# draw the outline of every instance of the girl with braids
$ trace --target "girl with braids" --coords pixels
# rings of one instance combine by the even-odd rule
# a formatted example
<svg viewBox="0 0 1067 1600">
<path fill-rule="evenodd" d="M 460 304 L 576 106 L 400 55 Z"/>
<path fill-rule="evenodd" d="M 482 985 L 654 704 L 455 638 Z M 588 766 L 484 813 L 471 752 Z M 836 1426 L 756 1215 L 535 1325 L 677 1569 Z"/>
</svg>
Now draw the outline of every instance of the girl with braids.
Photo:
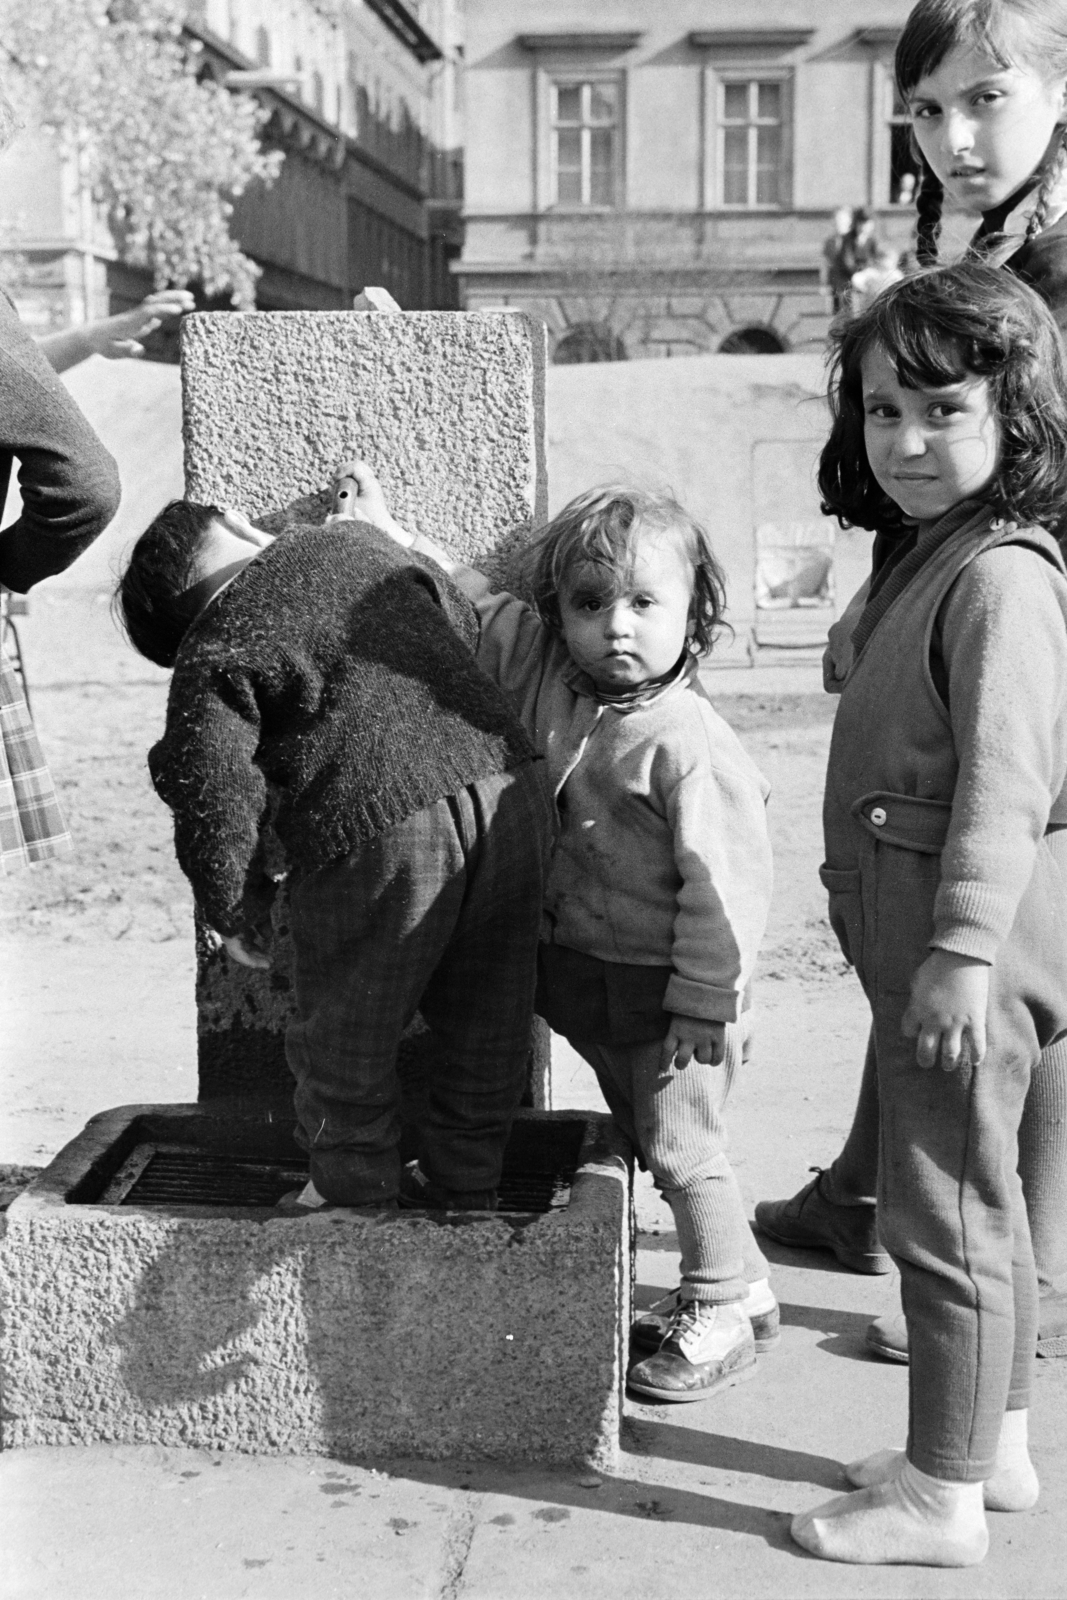
<svg viewBox="0 0 1067 1600">
<path fill-rule="evenodd" d="M 936 262 L 942 209 L 946 201 L 982 217 L 968 254 L 1005 269 L 1038 291 L 1063 330 L 1067 330 L 1067 10 L 1066 0 L 917 0 L 898 42 L 895 66 L 899 92 L 909 112 L 922 170 L 918 202 L 918 255 L 925 266 Z M 756 1225 L 768 1236 L 794 1247 L 826 1249 L 853 1271 L 885 1274 L 892 1266 L 878 1239 L 874 1199 L 878 1169 L 879 1105 L 873 1048 L 869 1047 L 852 1129 L 837 1159 L 788 1200 L 761 1202 L 756 1208 Z M 1044 1357 L 1067 1357 L 1067 1040 L 1051 1045 L 1035 1071 L 1020 1130 L 1020 1168 L 1038 1271 L 1040 1306 L 1037 1351 Z M 838 693 L 853 656 L 852 634 L 867 591 L 863 590 L 832 630 L 825 682 Z M 868 1344 L 887 1359 L 909 1360 L 906 1320 L 898 1314 L 878 1318 L 868 1332 Z M 899 530 L 881 528 L 874 544 L 874 584 L 885 581 L 903 550 Z"/>
<path fill-rule="evenodd" d="M 982 215 L 968 252 L 994 265 L 1005 265 L 1041 293 L 1063 328 L 1067 323 L 1067 10 L 1061 0 L 920 0 L 910 14 L 897 48 L 895 67 L 899 91 L 910 114 L 914 139 L 922 162 L 918 201 L 917 252 L 921 266 L 937 262 L 942 209 L 946 198 L 962 210 Z"/>
</svg>

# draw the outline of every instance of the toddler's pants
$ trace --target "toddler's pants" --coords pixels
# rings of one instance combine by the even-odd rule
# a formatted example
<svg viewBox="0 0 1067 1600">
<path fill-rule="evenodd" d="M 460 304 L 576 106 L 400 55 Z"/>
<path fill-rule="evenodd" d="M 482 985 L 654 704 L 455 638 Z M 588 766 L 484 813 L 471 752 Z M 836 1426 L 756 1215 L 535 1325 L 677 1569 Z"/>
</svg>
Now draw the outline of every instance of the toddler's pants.
<svg viewBox="0 0 1067 1600">
<path fill-rule="evenodd" d="M 1037 864 L 1010 934 L 990 971 L 987 1053 L 979 1066 L 964 1064 L 952 1072 L 917 1067 L 914 1041 L 900 1037 L 913 974 L 930 952 L 934 898 L 940 877 L 940 855 L 876 842 L 857 828 L 859 868 L 845 871 L 824 869 L 832 921 L 871 1001 L 881 1127 L 878 1193 L 879 1225 L 884 1243 L 900 1269 L 910 1348 L 909 1458 L 921 1470 L 946 1481 L 979 1482 L 991 1475 L 1004 1410 L 1027 1407 L 1037 1326 L 1037 1284 L 1018 1168 L 1018 1130 L 1029 1083 L 1042 1049 L 1067 1029 L 1067 941 L 1063 881 L 1046 840 L 1041 842 Z"/>
<path fill-rule="evenodd" d="M 721 1114 L 740 1061 L 742 1040 L 740 1024 L 726 1027 L 726 1055 L 721 1066 L 709 1066 L 693 1061 L 686 1067 L 659 1071 L 661 1041 L 636 1044 L 602 1044 L 571 1037 L 569 1042 L 592 1065 L 614 1119 L 642 1157 L 673 1211 L 681 1255 L 681 1289 L 683 1298 L 713 1303 L 730 1303 L 745 1298 L 749 1283 L 767 1277 L 769 1270 L 748 1225 L 738 1183 L 725 1154 L 726 1133 Z M 669 1023 L 664 1012 L 664 1038 Z"/>
<path fill-rule="evenodd" d="M 420 1165 L 430 1181 L 450 1191 L 484 1191 L 497 1187 L 507 1136 L 526 1081 L 543 882 L 550 841 L 550 819 L 535 768 L 531 765 L 485 778 L 411 816 L 350 855 L 294 882 L 290 895 L 296 1015 L 287 1032 L 287 1057 L 296 1081 L 297 1136 L 311 1154 L 311 1177 L 326 1199 L 353 1206 L 396 1197 L 400 1173 L 401 1096 L 395 1061 L 402 1032 L 418 1008 L 440 1044 L 441 1060 L 431 1082 L 419 1150 Z"/>
</svg>

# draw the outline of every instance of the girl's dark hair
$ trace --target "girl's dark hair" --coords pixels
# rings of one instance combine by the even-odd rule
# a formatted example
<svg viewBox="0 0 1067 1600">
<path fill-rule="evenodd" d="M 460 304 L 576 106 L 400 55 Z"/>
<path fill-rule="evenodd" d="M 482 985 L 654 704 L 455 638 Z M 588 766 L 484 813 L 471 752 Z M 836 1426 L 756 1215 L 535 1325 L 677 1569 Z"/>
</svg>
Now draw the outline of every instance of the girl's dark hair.
<svg viewBox="0 0 1067 1600">
<path fill-rule="evenodd" d="M 189 592 L 194 584 L 197 552 L 210 525 L 224 515 L 217 507 L 176 500 L 165 506 L 137 541 L 115 591 L 113 610 L 131 644 L 144 656 L 162 667 L 173 667 L 180 644 L 196 613 L 196 602 Z"/>
<path fill-rule="evenodd" d="M 614 582 L 625 581 L 632 568 L 637 530 L 657 529 L 678 533 L 693 569 L 692 632 L 690 651 L 701 655 L 709 653 L 723 622 L 726 604 L 724 572 L 714 554 L 706 531 L 669 492 L 655 493 L 631 487 L 610 485 L 590 490 L 574 499 L 546 525 L 524 556 L 522 567 L 525 593 L 544 623 L 558 634 L 562 631 L 559 595 L 570 574 L 580 565 L 590 564 L 604 568 Z"/>
<path fill-rule="evenodd" d="M 831 332 L 830 405 L 833 419 L 830 436 L 820 458 L 818 481 L 825 513 L 836 516 L 842 525 L 893 531 L 904 524 L 904 514 L 874 479 L 867 456 L 861 367 L 864 356 L 876 349 L 883 351 L 907 388 L 944 388 L 972 376 L 986 379 L 1001 433 L 1001 457 L 996 479 L 982 495 L 999 513 L 1025 523 L 1039 523 L 1058 534 L 1067 506 L 1067 361 L 1057 325 L 1041 298 L 1011 273 L 973 262 L 923 270 L 888 287 L 859 317 Z"/>
<path fill-rule="evenodd" d="M 917 0 L 907 19 L 896 48 L 895 74 L 898 91 L 905 103 L 919 81 L 937 68 L 950 51 L 961 47 L 979 50 L 1002 68 L 1023 64 L 1048 76 L 1067 75 L 1067 11 L 1062 0 Z M 917 199 L 916 255 L 923 266 L 937 262 L 943 193 L 942 185 L 912 139 L 912 149 L 920 164 L 920 184 Z M 1049 199 L 1067 171 L 1067 126 L 1054 153 L 1043 171 L 1025 237 L 1028 241 L 1042 231 L 1047 221 Z"/>
</svg>

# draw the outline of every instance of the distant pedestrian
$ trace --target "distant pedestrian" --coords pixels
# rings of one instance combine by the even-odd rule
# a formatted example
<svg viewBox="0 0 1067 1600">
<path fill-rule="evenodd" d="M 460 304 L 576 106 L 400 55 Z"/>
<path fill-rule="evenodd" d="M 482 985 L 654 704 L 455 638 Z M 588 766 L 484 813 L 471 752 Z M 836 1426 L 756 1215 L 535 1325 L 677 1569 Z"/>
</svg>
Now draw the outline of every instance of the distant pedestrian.
<svg viewBox="0 0 1067 1600">
<path fill-rule="evenodd" d="M 851 315 L 860 315 L 885 288 L 904 277 L 898 254 L 880 241 L 875 241 L 869 264 L 854 273 L 851 281 L 850 308 Z"/>
<path fill-rule="evenodd" d="M 848 265 L 844 255 L 844 241 L 851 228 L 853 216 L 851 207 L 841 206 L 834 211 L 834 232 L 828 236 L 823 245 L 822 280 L 831 297 L 833 313 L 837 315 L 845 302 L 855 268 Z"/>
</svg>

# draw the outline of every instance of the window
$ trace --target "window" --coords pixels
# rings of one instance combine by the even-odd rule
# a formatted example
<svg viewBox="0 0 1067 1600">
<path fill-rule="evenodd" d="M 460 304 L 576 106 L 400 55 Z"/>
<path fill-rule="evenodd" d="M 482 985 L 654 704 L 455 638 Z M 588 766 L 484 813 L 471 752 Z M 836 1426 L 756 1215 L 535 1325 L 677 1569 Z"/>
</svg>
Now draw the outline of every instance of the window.
<svg viewBox="0 0 1067 1600">
<path fill-rule="evenodd" d="M 312 74 L 312 102 L 314 109 L 320 116 L 324 115 L 325 103 L 325 89 L 324 80 L 321 72 L 315 69 Z"/>
<path fill-rule="evenodd" d="M 271 66 L 271 45 L 269 33 L 265 27 L 259 25 L 256 30 L 256 60 L 259 65 L 267 67 Z"/>
<path fill-rule="evenodd" d="M 609 208 L 617 205 L 619 136 L 619 86 L 617 81 L 554 82 L 551 87 L 551 123 L 554 202 L 560 206 Z"/>
<path fill-rule="evenodd" d="M 919 168 L 919 163 L 912 152 L 910 120 L 903 102 L 900 98 L 892 79 L 886 82 L 887 116 L 889 143 L 889 171 L 887 200 L 891 204 L 908 205 L 914 200 Z"/>
<path fill-rule="evenodd" d="M 721 82 L 719 114 L 719 171 L 721 175 L 721 204 L 728 206 L 756 207 L 781 205 L 785 197 L 785 108 L 786 84 L 779 78 Z"/>
</svg>

